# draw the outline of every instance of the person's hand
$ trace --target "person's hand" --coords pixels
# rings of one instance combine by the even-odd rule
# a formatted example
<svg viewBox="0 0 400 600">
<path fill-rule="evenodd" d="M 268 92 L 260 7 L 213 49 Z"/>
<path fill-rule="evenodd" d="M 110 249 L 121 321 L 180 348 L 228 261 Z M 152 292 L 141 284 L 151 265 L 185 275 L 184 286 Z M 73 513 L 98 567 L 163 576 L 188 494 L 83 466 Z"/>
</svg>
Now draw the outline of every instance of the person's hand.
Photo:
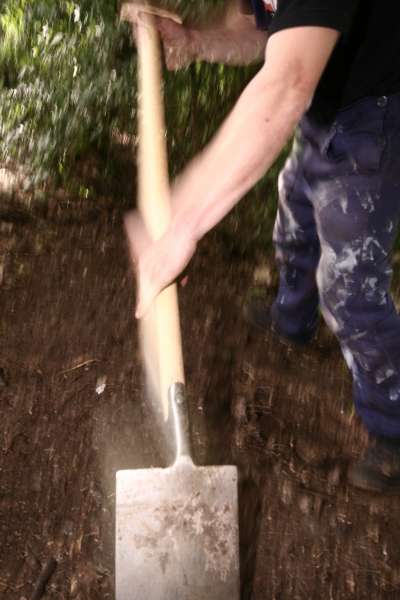
<svg viewBox="0 0 400 600">
<path fill-rule="evenodd" d="M 194 60 L 193 43 L 191 31 L 183 25 L 179 24 L 168 18 L 156 17 L 155 21 L 163 43 L 166 65 L 168 70 L 177 70 L 186 67 Z"/>
<path fill-rule="evenodd" d="M 169 70 L 176 70 L 189 65 L 194 59 L 192 34 L 190 30 L 182 24 L 180 18 L 173 14 L 156 7 L 146 6 L 138 4 L 127 3 L 122 5 L 121 14 L 121 19 L 130 21 L 133 26 L 134 35 L 135 31 L 145 12 L 153 15 L 154 23 L 158 30 L 163 43 L 166 65 Z"/>
<path fill-rule="evenodd" d="M 135 317 L 139 318 L 143 317 L 158 294 L 175 280 L 185 268 L 194 254 L 196 247 L 196 242 L 184 231 L 177 231 L 171 228 L 156 242 L 151 241 L 142 218 L 138 212 L 130 212 L 124 219 L 125 230 L 127 235 L 131 257 L 135 267 L 138 285 Z"/>
</svg>

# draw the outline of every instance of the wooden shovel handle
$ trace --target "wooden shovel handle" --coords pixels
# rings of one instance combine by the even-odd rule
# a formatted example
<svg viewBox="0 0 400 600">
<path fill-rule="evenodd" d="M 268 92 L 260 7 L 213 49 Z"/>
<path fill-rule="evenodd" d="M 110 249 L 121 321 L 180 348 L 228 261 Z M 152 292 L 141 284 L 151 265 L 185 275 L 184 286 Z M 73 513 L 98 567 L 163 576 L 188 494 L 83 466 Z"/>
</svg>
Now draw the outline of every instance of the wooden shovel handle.
<svg viewBox="0 0 400 600">
<path fill-rule="evenodd" d="M 139 83 L 138 92 L 139 114 L 139 159 L 138 164 L 139 198 L 139 208 L 151 237 L 155 240 L 161 237 L 169 225 L 171 215 L 165 123 L 162 95 L 161 57 L 159 37 L 152 15 L 143 14 L 136 28 L 136 37 L 138 53 L 138 71 Z M 155 302 L 154 316 L 158 350 L 158 365 L 160 381 L 160 387 L 165 418 L 168 418 L 168 390 L 173 383 L 184 383 L 184 374 L 177 293 L 176 285 L 172 285 L 159 294 Z"/>
</svg>

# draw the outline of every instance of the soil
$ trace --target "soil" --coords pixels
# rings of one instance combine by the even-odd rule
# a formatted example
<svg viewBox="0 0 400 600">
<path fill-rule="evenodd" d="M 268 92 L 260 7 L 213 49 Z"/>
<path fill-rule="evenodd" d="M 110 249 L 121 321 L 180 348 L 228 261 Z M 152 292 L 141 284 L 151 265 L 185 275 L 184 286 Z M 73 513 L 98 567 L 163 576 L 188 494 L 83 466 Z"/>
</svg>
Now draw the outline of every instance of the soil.
<svg viewBox="0 0 400 600">
<path fill-rule="evenodd" d="M 0 447 L 0 595 L 3 600 L 28 600 L 44 566 L 53 558 L 57 564 L 43 598 L 91 600 L 113 598 L 115 469 L 164 465 L 165 461 L 145 395 L 137 342 L 137 328 L 133 317 L 134 287 L 121 228 L 121 213 L 105 210 L 89 220 L 47 219 L 1 220 L 0 261 L 0 392 L 1 414 Z M 247 290 L 254 286 L 255 257 L 239 256 L 226 242 L 226 237 L 217 231 L 204 240 L 189 270 L 189 281 L 180 291 L 181 315 L 195 458 L 199 464 L 238 464 L 240 475 L 241 592 L 243 600 L 400 599 L 400 501 L 359 492 L 346 485 L 347 464 L 362 451 L 367 439 L 351 405 L 351 381 L 335 340 L 322 324 L 315 340 L 306 348 L 293 348 L 280 342 L 273 334 L 258 335 L 249 331 L 241 316 Z M 272 298 L 275 277 L 266 269 Z M 267 266 L 273 257 L 265 256 Z"/>
</svg>

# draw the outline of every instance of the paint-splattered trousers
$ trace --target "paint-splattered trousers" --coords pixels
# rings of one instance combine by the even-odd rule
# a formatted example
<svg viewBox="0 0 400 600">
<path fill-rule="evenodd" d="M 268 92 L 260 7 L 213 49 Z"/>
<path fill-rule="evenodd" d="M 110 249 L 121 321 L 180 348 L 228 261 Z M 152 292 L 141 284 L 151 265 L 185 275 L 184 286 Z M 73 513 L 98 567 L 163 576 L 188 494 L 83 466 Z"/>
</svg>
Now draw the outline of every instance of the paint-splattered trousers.
<svg viewBox="0 0 400 600">
<path fill-rule="evenodd" d="M 289 335 L 300 335 L 315 329 L 319 308 L 329 327 L 337 337 L 353 377 L 354 398 L 356 410 L 369 432 L 376 435 L 400 438 L 400 320 L 389 291 L 392 276 L 391 255 L 400 214 L 400 94 L 394 96 L 364 99 L 337 114 L 336 119 L 330 126 L 320 126 L 306 116 L 300 124 L 291 154 L 279 179 L 280 196 L 278 213 L 274 231 L 274 240 L 280 272 L 279 293 L 271 310 L 275 328 Z"/>
</svg>

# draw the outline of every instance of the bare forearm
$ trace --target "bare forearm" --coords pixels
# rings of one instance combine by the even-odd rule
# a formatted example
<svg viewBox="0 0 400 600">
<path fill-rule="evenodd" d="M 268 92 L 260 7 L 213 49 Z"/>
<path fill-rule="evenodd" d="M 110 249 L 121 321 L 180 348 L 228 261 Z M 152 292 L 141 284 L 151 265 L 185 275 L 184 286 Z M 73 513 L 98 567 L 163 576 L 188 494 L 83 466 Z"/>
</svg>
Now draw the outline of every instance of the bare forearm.
<svg viewBox="0 0 400 600">
<path fill-rule="evenodd" d="M 222 63 L 235 66 L 238 65 L 247 65 L 263 61 L 267 39 L 267 33 L 256 29 L 242 30 L 225 29 L 224 28 L 211 30 L 190 30 L 189 34 L 192 54 L 199 60 L 203 60 L 207 62 L 213 62 Z"/>
<path fill-rule="evenodd" d="M 127 224 L 127 231 L 138 273 L 139 291 L 137 317 L 144 315 L 154 298 L 181 273 L 193 255 L 198 240 L 227 214 L 272 164 L 293 132 L 296 124 L 308 107 L 321 77 L 340 35 L 338 30 L 323 27 L 305 26 L 283 30 L 271 36 L 266 54 L 266 63 L 241 96 L 235 108 L 209 146 L 193 161 L 174 185 L 172 191 L 172 221 L 164 234 L 152 244 L 143 222 L 139 218 L 139 226 Z M 147 238 L 147 249 L 141 243 Z"/>
<path fill-rule="evenodd" d="M 209 146 L 191 163 L 178 181 L 172 194 L 174 205 L 173 227 L 179 230 L 186 228 L 192 238 L 197 240 L 218 223 L 264 174 L 273 163 L 292 134 L 297 123 L 306 108 L 306 101 L 298 92 L 277 81 L 271 83 L 270 88 L 266 90 L 262 76 L 258 76 L 250 84 L 241 97 L 228 119 Z"/>
</svg>

